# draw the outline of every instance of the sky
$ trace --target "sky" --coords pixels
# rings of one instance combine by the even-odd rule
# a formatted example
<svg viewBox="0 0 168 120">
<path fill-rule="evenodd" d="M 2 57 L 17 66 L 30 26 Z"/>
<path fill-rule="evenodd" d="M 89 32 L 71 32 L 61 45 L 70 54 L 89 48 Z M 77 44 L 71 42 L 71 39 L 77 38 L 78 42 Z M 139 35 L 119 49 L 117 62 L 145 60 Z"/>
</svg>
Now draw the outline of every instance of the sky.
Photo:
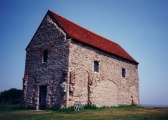
<svg viewBox="0 0 168 120">
<path fill-rule="evenodd" d="M 139 80 L 140 102 L 141 104 L 160 105 L 168 105 L 168 52 L 168 0 L 0 0 L 0 73 L 0 92 L 12 88 L 22 89 L 22 79 L 24 75 L 26 53 L 25 49 L 29 43 L 41 22 L 48 10 L 50 10 L 79 25 L 91 31 L 117 43 L 121 46 L 135 59 L 139 62 L 138 70 L 139 74 Z"/>
</svg>

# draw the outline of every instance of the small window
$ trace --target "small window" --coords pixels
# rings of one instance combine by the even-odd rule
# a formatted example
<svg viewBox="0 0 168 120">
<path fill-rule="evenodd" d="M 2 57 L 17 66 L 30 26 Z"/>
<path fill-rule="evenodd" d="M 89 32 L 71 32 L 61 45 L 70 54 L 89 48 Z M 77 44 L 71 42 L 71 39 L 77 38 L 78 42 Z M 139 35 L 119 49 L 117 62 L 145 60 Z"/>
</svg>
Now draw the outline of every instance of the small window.
<svg viewBox="0 0 168 120">
<path fill-rule="evenodd" d="M 94 72 L 99 72 L 99 62 L 98 61 L 94 61 Z"/>
<path fill-rule="evenodd" d="M 122 68 L 122 77 L 125 78 L 126 71 L 125 68 Z"/>
<path fill-rule="evenodd" d="M 47 62 L 48 58 L 48 50 L 47 49 L 43 51 L 43 62 Z"/>
</svg>

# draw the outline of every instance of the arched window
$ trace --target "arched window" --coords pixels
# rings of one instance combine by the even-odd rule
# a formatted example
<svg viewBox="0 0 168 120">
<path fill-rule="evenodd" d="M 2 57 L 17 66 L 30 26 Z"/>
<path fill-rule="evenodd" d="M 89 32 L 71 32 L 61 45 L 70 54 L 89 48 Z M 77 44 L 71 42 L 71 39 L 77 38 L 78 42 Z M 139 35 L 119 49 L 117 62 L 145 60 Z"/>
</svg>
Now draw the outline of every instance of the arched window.
<svg viewBox="0 0 168 120">
<path fill-rule="evenodd" d="M 43 52 L 43 62 L 47 62 L 48 58 L 48 50 L 46 48 Z"/>
</svg>

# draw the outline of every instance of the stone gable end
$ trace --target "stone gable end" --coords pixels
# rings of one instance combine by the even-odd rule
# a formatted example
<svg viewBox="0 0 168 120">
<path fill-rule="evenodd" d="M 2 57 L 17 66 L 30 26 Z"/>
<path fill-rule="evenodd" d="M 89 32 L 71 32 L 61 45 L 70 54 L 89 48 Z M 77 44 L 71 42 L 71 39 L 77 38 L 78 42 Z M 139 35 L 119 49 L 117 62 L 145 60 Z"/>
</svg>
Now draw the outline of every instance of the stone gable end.
<svg viewBox="0 0 168 120">
<path fill-rule="evenodd" d="M 56 106 L 60 107 L 65 105 L 65 94 L 62 89 L 63 88 L 59 85 L 62 84 L 65 80 L 66 74 L 63 72 L 68 70 L 68 59 L 69 55 L 68 48 L 68 42 L 66 39 L 66 34 L 59 27 L 49 14 L 47 14 L 44 18 L 34 36 L 28 46 L 26 50 L 26 58 L 25 73 L 28 77 L 28 79 L 23 81 L 24 101 L 24 105 L 27 106 L 32 106 L 38 108 L 40 108 L 39 103 L 40 105 L 40 87 L 43 86 L 47 86 L 46 101 L 46 106 L 44 107 L 49 107 Z M 47 50 L 48 54 L 47 58 L 47 62 L 43 62 L 43 54 L 44 50 Z"/>
</svg>

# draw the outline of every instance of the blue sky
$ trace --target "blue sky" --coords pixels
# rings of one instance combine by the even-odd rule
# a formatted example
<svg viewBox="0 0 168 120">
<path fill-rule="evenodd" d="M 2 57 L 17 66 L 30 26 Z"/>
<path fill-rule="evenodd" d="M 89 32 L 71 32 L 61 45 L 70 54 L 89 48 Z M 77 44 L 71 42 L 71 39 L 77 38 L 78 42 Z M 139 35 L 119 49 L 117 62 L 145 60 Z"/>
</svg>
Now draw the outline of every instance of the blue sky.
<svg viewBox="0 0 168 120">
<path fill-rule="evenodd" d="M 36 31 L 47 11 L 49 9 L 62 16 L 91 31 L 120 44 L 127 52 L 139 62 L 139 74 L 140 96 L 140 100 L 141 104 L 168 105 L 168 52 L 168 6 L 168 0 L 56 0 L 31 0 L 27 1 L 23 0 L 0 0 L 0 37 L 1 35 L 0 44 L 0 91 L 7 90 L 11 88 L 15 88 L 22 89 L 22 79 L 24 74 L 25 60 L 25 56 L 26 54 L 25 49 Z"/>
</svg>

